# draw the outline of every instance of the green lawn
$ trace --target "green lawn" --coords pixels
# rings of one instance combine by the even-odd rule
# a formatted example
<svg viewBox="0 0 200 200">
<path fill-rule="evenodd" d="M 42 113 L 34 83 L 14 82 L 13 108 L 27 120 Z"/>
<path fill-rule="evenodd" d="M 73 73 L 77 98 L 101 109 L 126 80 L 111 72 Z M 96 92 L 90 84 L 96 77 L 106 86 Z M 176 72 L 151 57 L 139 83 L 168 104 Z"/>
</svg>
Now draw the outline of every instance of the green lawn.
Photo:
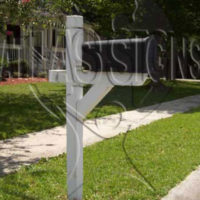
<svg viewBox="0 0 200 200">
<path fill-rule="evenodd" d="M 160 120 L 148 125 L 129 132 L 116 137 L 85 148 L 84 151 L 84 199 L 91 200 L 103 200 L 107 199 L 118 200 L 158 200 L 168 192 L 173 187 L 182 180 L 193 170 L 200 164 L 200 147 L 199 143 L 200 133 L 200 107 L 190 112 L 182 114 L 177 114 L 171 118 Z M 8 175 L 0 179 L 0 200 L 62 200 L 66 199 L 66 154 L 58 157 L 47 160 L 43 160 L 38 163 L 28 167 L 24 167 L 16 173 Z M 136 172 L 135 167 L 142 173 L 149 183 L 149 184 Z"/>
<path fill-rule="evenodd" d="M 34 90 L 43 104 L 56 115 L 51 114 L 44 109 L 37 101 L 30 89 L 30 84 L 27 84 L 0 86 L 0 139 L 4 139 L 31 132 L 45 129 L 65 124 L 65 119 L 60 111 L 61 109 L 65 114 L 65 87 L 63 84 L 47 83 L 38 83 L 31 85 Z M 152 92 L 148 86 L 136 87 L 115 87 L 105 98 L 88 116 L 88 118 L 94 118 L 116 113 L 124 109 L 115 102 L 120 102 L 128 110 L 134 109 L 140 107 L 154 104 L 160 102 L 167 101 L 195 94 L 200 94 L 200 83 L 190 82 L 176 82 L 165 82 L 166 85 L 170 87 L 169 91 Z"/>
</svg>

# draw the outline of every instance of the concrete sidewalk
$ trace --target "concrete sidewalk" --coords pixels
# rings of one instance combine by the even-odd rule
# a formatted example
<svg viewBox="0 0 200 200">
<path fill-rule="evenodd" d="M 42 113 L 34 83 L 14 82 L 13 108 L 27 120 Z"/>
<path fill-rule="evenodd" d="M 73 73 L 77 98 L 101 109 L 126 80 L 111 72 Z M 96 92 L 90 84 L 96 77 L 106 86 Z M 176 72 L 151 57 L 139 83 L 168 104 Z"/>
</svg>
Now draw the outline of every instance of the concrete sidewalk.
<svg viewBox="0 0 200 200">
<path fill-rule="evenodd" d="M 186 179 L 171 190 L 166 197 L 162 198 L 162 200 L 200 200 L 200 168 L 198 168 L 198 169 L 192 172 Z"/>
<path fill-rule="evenodd" d="M 169 102 L 159 104 L 121 113 L 122 114 L 117 114 L 108 116 L 94 120 L 89 120 L 85 121 L 84 126 L 84 135 L 83 140 L 84 146 L 87 146 L 103 140 L 109 138 L 113 137 L 119 134 L 136 128 L 142 125 L 148 124 L 156 120 L 169 117 L 176 113 L 185 112 L 200 105 L 200 95 L 193 96 L 187 97 Z M 3 141 L 0 141 L 0 174 L 2 175 L 13 171 L 17 169 L 22 165 L 25 165 L 33 163 L 44 157 L 53 157 L 66 152 L 66 126 L 62 126 L 39 132 L 32 133 L 21 136 Z"/>
</svg>

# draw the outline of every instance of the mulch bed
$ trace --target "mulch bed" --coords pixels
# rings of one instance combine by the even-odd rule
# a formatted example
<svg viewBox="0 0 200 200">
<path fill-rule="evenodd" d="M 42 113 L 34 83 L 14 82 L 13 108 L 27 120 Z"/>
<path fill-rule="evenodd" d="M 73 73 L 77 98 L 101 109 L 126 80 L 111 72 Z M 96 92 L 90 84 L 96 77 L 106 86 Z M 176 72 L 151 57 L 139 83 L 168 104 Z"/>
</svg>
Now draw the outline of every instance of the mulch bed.
<svg viewBox="0 0 200 200">
<path fill-rule="evenodd" d="M 14 85 L 18 84 L 31 83 L 42 82 L 46 82 L 48 81 L 47 78 L 9 78 L 4 81 L 0 81 L 0 86 L 3 85 Z"/>
</svg>

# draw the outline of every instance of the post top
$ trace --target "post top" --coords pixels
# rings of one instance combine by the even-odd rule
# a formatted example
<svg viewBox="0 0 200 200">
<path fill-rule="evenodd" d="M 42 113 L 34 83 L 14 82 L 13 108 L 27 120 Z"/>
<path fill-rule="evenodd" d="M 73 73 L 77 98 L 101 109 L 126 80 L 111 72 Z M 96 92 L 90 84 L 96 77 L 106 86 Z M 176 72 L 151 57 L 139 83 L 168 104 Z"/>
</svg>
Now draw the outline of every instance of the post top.
<svg viewBox="0 0 200 200">
<path fill-rule="evenodd" d="M 67 16 L 66 19 L 66 27 L 69 28 L 82 28 L 83 26 L 83 16 L 77 15 L 69 15 L 71 16 Z"/>
</svg>

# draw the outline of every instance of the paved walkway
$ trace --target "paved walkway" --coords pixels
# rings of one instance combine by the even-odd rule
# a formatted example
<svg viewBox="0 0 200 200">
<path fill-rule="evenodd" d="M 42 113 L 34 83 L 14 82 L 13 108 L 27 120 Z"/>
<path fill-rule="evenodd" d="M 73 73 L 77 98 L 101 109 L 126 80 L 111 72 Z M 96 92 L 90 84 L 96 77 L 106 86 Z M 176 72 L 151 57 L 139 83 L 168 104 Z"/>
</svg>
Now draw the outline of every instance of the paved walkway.
<svg viewBox="0 0 200 200">
<path fill-rule="evenodd" d="M 192 172 L 184 181 L 179 184 L 169 192 L 167 196 L 162 199 L 163 200 L 200 200 L 200 168 L 196 169 L 198 170 Z"/>
<path fill-rule="evenodd" d="M 200 95 L 193 96 L 187 97 L 169 102 L 159 104 L 121 113 L 122 114 L 117 114 L 108 116 L 94 120 L 89 120 L 85 121 L 84 126 L 84 136 L 83 140 L 84 146 L 87 146 L 103 140 L 107 138 L 113 137 L 119 134 L 136 128 L 142 125 L 145 125 L 159 119 L 171 117 L 173 114 L 185 112 L 200 105 Z M 66 152 L 66 133 L 65 135 L 66 127 L 62 126 L 39 132 L 29 134 L 4 141 L 0 141 L 0 174 L 2 175 L 13 171 L 17 169 L 22 165 L 25 165 L 33 163 L 37 161 L 43 157 L 53 157 Z M 167 197 L 162 200 L 186 200 L 183 198 L 169 198 Z M 191 200 L 200 200 L 200 196 L 199 197 Z M 200 195 L 200 190 L 199 191 L 198 195 Z M 186 198 L 188 200 L 191 198 Z M 196 173 L 200 174 L 200 172 Z"/>
</svg>

